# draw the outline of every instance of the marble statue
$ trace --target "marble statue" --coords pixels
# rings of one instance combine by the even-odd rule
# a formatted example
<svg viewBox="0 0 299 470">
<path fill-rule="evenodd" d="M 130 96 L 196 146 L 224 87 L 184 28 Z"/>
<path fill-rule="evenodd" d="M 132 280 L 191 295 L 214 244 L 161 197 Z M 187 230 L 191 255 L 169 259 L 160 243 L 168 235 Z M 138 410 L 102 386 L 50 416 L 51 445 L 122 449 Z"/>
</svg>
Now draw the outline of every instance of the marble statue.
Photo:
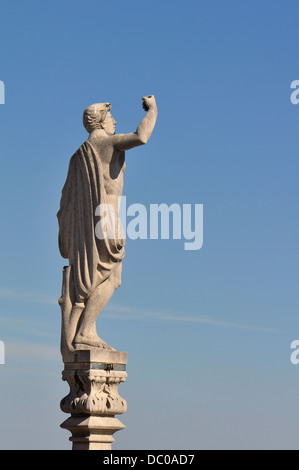
<svg viewBox="0 0 299 470">
<path fill-rule="evenodd" d="M 89 135 L 88 139 L 84 142 L 71 158 L 66 181 L 62 191 L 60 206 L 57 216 L 59 225 L 59 247 L 62 257 L 69 260 L 69 264 L 63 271 L 62 295 L 59 301 L 62 313 L 61 348 L 62 355 L 79 350 L 103 349 L 114 350 L 97 335 L 96 326 L 96 319 L 120 284 L 125 241 L 118 223 L 115 229 L 115 237 L 96 237 L 95 227 L 99 218 L 96 214 L 98 206 L 104 204 L 117 214 L 119 210 L 118 203 L 123 190 L 123 178 L 125 167 L 125 151 L 147 143 L 155 126 L 157 115 L 157 108 L 154 96 L 150 95 L 142 98 L 142 104 L 146 114 L 138 126 L 136 132 L 125 134 L 115 134 L 115 121 L 110 112 L 111 108 L 110 103 L 100 103 L 89 106 L 83 113 L 83 124 Z"/>
</svg>

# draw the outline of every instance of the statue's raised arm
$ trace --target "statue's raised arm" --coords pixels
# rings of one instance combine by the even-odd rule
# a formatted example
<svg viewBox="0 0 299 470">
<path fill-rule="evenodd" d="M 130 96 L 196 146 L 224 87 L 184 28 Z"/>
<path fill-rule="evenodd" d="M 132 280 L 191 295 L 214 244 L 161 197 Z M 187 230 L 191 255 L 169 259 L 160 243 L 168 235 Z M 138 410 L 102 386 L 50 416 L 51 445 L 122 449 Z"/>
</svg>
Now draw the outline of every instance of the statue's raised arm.
<svg viewBox="0 0 299 470">
<path fill-rule="evenodd" d="M 149 95 L 142 98 L 143 103 L 142 104 L 143 108 L 147 113 L 138 126 L 134 133 L 122 134 L 117 134 L 112 137 L 112 141 L 114 146 L 120 150 L 127 150 L 147 143 L 152 133 L 155 126 L 156 121 L 158 112 L 156 103 L 154 95 Z"/>
</svg>

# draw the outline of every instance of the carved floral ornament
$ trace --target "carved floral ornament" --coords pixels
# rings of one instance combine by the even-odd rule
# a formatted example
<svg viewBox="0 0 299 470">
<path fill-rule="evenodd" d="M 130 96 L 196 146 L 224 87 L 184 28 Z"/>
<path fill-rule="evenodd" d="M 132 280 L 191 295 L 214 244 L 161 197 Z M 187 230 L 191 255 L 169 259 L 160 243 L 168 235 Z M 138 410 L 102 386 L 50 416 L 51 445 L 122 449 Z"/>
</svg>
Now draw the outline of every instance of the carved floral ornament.
<svg viewBox="0 0 299 470">
<path fill-rule="evenodd" d="M 67 413 L 82 413 L 103 414 L 112 415 L 125 413 L 127 409 L 127 403 L 118 393 L 118 387 L 120 383 L 125 381 L 127 376 L 127 372 L 101 371 L 93 370 L 85 371 L 80 371 L 64 370 L 62 379 L 67 381 L 70 387 L 70 392 L 61 402 L 61 410 Z"/>
</svg>

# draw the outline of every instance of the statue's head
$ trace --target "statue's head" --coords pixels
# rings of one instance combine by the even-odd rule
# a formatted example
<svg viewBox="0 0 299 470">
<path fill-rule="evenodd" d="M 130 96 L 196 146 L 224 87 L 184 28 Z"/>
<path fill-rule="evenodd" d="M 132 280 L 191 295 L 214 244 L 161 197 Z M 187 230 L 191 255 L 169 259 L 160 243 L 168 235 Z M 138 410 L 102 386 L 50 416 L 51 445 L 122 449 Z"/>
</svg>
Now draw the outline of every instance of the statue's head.
<svg viewBox="0 0 299 470">
<path fill-rule="evenodd" d="M 111 108 L 111 103 L 98 103 L 89 106 L 85 110 L 83 114 L 83 124 L 88 133 L 90 133 L 97 129 L 104 129 L 108 135 L 113 135 L 115 132 L 115 125 L 116 123 L 112 116 L 110 112 Z"/>
</svg>

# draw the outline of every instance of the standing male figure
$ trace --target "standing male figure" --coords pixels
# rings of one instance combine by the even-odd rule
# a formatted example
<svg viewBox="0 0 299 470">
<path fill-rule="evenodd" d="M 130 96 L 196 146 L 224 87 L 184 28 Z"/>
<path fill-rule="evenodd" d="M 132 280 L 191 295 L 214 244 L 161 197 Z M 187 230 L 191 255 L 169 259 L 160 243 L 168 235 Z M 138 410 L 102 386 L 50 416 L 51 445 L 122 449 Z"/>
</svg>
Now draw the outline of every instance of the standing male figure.
<svg viewBox="0 0 299 470">
<path fill-rule="evenodd" d="M 57 215 L 59 226 L 59 246 L 62 257 L 68 259 L 70 265 L 64 268 L 63 277 L 62 296 L 59 300 L 62 312 L 62 324 L 61 347 L 62 354 L 82 349 L 101 348 L 112 349 L 96 333 L 96 319 L 121 283 L 122 262 L 124 255 L 124 241 L 117 229 L 114 237 L 97 237 L 95 227 L 98 219 L 96 209 L 100 204 L 110 208 L 117 216 L 119 209 L 118 204 L 123 188 L 123 175 L 125 168 L 125 151 L 140 145 L 146 144 L 151 135 L 155 125 L 158 112 L 154 96 L 150 95 L 143 98 L 143 107 L 147 113 L 138 126 L 136 132 L 125 134 L 115 134 L 115 121 L 110 113 L 111 103 L 92 104 L 83 112 L 83 124 L 89 134 L 88 138 L 71 158 L 67 177 L 62 193 L 59 211 Z"/>
</svg>

